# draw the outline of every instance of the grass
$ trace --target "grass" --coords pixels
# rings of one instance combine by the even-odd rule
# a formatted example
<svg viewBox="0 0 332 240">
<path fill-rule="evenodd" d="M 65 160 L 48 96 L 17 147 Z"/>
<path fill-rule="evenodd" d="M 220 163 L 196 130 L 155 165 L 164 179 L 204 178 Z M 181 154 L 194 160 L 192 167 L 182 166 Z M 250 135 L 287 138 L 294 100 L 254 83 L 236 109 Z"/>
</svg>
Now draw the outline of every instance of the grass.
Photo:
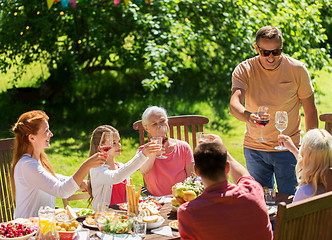
<svg viewBox="0 0 332 240">
<path fill-rule="evenodd" d="M 92 129 L 82 129 L 80 135 L 70 137 L 60 134 L 55 134 L 51 141 L 51 148 L 46 151 L 51 162 L 56 172 L 65 175 L 69 176 L 73 174 L 84 160 L 88 158 L 89 140 Z M 229 151 L 241 164 L 245 165 L 245 161 L 243 153 L 243 146 L 242 146 L 245 128 L 245 124 L 239 121 L 227 112 L 227 119 L 223 120 L 232 128 L 216 130 L 212 128 L 211 123 L 216 115 L 212 107 L 207 103 L 202 103 L 195 105 L 194 110 L 200 114 L 206 116 L 210 119 L 210 123 L 206 125 L 204 131 L 219 135 L 223 140 Z M 327 91 L 332 88 L 332 82 L 330 81 L 332 74 L 325 71 L 320 71 L 316 81 L 321 90 L 322 94 L 316 97 L 318 114 L 331 112 L 332 95 Z M 122 154 L 115 160 L 122 162 L 127 162 L 135 155 L 139 145 L 138 132 L 122 138 Z M 17 85 L 21 87 L 27 87 L 31 86 L 38 76 L 38 72 L 44 71 L 42 65 L 38 64 L 33 64 L 27 73 Z M 0 92 L 11 86 L 8 82 L 15 74 L 11 72 L 5 75 L 1 73 L 0 78 Z M 131 176 L 135 185 L 143 184 L 142 175 L 138 171 Z M 87 200 L 81 200 L 70 203 L 74 207 L 87 207 Z M 56 199 L 56 206 L 63 207 L 61 199 Z M 304 119 L 302 116 L 302 129 L 304 129 Z M 324 128 L 324 124 L 320 122 L 319 128 Z M 50 124 L 52 131 L 52 118 Z"/>
</svg>

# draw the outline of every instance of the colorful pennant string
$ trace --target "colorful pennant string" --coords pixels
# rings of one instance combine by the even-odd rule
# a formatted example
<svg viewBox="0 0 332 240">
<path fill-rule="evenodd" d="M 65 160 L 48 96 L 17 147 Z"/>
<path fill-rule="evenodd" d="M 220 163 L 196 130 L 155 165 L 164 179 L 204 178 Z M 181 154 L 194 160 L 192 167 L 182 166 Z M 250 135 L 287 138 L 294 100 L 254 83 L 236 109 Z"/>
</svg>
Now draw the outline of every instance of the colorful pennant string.
<svg viewBox="0 0 332 240">
<path fill-rule="evenodd" d="M 47 2 L 48 9 L 50 9 L 52 6 L 54 2 L 61 2 L 61 4 L 63 8 L 67 8 L 70 3 L 73 8 L 77 8 L 76 7 L 77 2 L 81 3 L 81 2 L 85 1 L 83 0 L 46 0 Z M 114 0 L 114 6 L 118 5 L 121 1 L 122 0 Z M 128 6 L 130 0 L 124 0 L 126 6 Z M 148 4 L 152 3 L 151 2 L 151 0 L 147 0 Z M 86 1 L 88 1 L 88 0 L 84 0 Z M 104 1 L 106 0 L 102 0 Z M 140 0 L 139 2 L 141 2 Z"/>
</svg>

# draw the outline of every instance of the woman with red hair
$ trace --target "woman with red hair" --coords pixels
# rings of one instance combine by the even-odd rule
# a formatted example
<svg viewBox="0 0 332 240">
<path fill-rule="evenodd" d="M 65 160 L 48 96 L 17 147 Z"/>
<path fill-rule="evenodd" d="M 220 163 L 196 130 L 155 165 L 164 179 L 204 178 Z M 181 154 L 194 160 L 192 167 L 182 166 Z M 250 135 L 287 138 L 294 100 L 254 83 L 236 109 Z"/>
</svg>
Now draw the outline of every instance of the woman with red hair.
<svg viewBox="0 0 332 240">
<path fill-rule="evenodd" d="M 79 188 L 90 169 L 104 164 L 105 160 L 105 156 L 101 153 L 97 153 L 92 156 L 81 164 L 80 168 L 70 177 L 63 176 L 55 173 L 43 149 L 50 147 L 50 139 L 53 135 L 49 128 L 48 122 L 49 118 L 44 111 L 34 110 L 22 114 L 12 129 L 15 135 L 15 143 L 11 173 L 11 178 L 16 208 L 14 214 L 14 218 L 25 218 L 38 216 L 38 211 L 41 206 L 49 206 L 55 209 L 55 197 L 66 198 L 75 193 Z"/>
</svg>

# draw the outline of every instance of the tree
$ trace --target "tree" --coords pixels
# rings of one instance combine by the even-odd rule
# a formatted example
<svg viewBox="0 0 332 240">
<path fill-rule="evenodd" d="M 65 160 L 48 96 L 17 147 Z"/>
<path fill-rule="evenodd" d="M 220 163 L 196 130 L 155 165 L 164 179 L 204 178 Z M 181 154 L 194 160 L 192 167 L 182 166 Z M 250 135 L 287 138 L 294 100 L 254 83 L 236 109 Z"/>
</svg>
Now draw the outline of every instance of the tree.
<svg viewBox="0 0 332 240">
<path fill-rule="evenodd" d="M 321 4 L 303 0 L 290 1 L 228 0 L 155 0 L 149 5 L 139 0 L 130 2 L 128 7 L 122 2 L 115 7 L 112 0 L 97 0 L 79 1 L 75 9 L 69 6 L 66 10 L 57 2 L 48 11 L 46 1 L 34 0 L 13 0 L 1 1 L 0 50 L 0 69 L 4 72 L 13 67 L 17 68 L 19 78 L 26 65 L 36 61 L 46 63 L 50 75 L 39 82 L 43 98 L 48 102 L 57 98 L 59 92 L 65 101 L 96 109 L 97 105 L 91 105 L 91 100 L 103 91 L 102 87 L 92 86 L 87 77 L 105 71 L 109 72 L 108 79 L 102 78 L 97 85 L 114 87 L 121 92 L 122 97 L 116 98 L 111 93 L 104 102 L 113 107 L 125 106 L 130 111 L 140 106 L 158 102 L 176 113 L 189 111 L 194 101 L 209 101 L 221 117 L 228 105 L 231 85 L 231 74 L 236 65 L 245 59 L 255 55 L 253 46 L 255 32 L 264 25 L 275 25 L 283 31 L 285 53 L 305 62 L 308 68 L 316 70 L 328 65 L 329 57 L 325 48 L 319 47 L 326 39 L 319 12 Z M 99 111 L 106 108 L 103 103 Z"/>
</svg>

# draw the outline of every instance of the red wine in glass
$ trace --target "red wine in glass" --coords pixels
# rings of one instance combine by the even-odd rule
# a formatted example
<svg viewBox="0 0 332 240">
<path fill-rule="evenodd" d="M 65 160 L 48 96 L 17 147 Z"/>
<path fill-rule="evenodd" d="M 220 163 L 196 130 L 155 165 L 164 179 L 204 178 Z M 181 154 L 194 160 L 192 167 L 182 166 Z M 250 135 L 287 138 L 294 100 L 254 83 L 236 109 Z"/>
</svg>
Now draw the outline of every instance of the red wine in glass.
<svg viewBox="0 0 332 240">
<path fill-rule="evenodd" d="M 266 142 L 265 138 L 264 140 L 263 137 L 263 128 L 267 123 L 268 125 L 270 117 L 269 112 L 269 108 L 265 106 L 259 106 L 257 114 L 260 118 L 259 120 L 256 120 L 257 123 L 262 126 L 261 130 L 261 134 L 259 139 L 258 139 L 255 141 L 262 142 Z"/>
<path fill-rule="evenodd" d="M 265 120 L 266 119 L 262 119 L 260 120 L 256 120 L 257 123 L 263 126 L 264 126 L 269 123 L 269 119 Z"/>
<path fill-rule="evenodd" d="M 109 151 L 111 148 L 111 146 L 100 146 L 100 147 L 105 153 Z"/>
<path fill-rule="evenodd" d="M 104 151 L 104 153 L 106 153 L 112 148 L 113 138 L 113 133 L 111 132 L 103 132 L 100 140 L 99 147 L 100 149 Z"/>
<path fill-rule="evenodd" d="M 162 145 L 164 145 L 168 140 L 167 136 L 166 138 L 165 136 L 162 140 Z"/>
</svg>

